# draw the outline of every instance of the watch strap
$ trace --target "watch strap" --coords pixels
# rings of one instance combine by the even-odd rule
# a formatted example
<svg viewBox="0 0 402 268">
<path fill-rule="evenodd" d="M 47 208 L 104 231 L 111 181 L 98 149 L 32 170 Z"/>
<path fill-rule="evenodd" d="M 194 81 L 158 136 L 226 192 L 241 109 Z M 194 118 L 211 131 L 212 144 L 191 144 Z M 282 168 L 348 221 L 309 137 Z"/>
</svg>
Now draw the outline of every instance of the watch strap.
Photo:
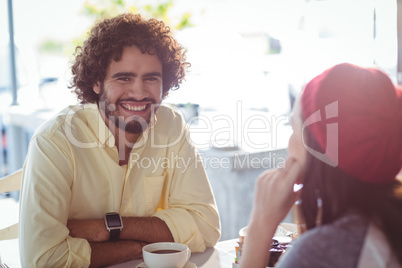
<svg viewBox="0 0 402 268">
<path fill-rule="evenodd" d="M 121 217 L 118 213 L 114 212 L 110 212 L 105 214 L 105 223 L 106 227 L 109 232 L 109 241 L 116 241 L 119 239 L 120 233 L 123 227 L 123 225 Z"/>
<path fill-rule="evenodd" d="M 119 229 L 112 229 L 114 230 L 110 230 L 110 234 L 109 241 L 117 241 L 119 238 L 121 230 Z"/>
</svg>

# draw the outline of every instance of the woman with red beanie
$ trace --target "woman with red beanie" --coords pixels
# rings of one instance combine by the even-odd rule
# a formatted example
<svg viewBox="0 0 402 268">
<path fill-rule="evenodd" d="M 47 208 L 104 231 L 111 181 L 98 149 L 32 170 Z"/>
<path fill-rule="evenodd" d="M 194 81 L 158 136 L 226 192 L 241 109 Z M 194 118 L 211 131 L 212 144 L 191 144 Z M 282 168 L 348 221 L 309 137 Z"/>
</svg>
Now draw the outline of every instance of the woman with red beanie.
<svg viewBox="0 0 402 268">
<path fill-rule="evenodd" d="M 257 180 L 254 204 L 240 267 L 266 267 L 273 236 L 277 227 L 298 199 L 300 229 L 307 230 L 300 235 L 291 248 L 276 264 L 280 267 L 374 267 L 378 268 L 402 267 L 402 183 L 395 178 L 402 167 L 402 92 L 394 86 L 385 73 L 373 68 L 363 68 L 346 63 L 334 66 L 313 79 L 307 84 L 295 106 L 290 120 L 294 132 L 290 138 L 288 147 L 289 157 L 284 168 L 265 172 Z M 300 191 L 294 192 L 294 184 L 304 184 Z"/>
</svg>

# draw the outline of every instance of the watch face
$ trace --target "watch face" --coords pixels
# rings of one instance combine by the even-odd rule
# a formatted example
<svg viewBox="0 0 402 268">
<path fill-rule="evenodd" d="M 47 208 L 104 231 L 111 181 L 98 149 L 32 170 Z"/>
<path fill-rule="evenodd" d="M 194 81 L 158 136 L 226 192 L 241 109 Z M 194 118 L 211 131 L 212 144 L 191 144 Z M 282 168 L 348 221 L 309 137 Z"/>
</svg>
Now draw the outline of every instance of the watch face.
<svg viewBox="0 0 402 268">
<path fill-rule="evenodd" d="M 108 225 L 110 228 L 113 227 L 121 227 L 122 223 L 121 225 L 120 216 L 118 214 L 114 214 L 112 215 L 108 215 L 107 218 Z"/>
</svg>

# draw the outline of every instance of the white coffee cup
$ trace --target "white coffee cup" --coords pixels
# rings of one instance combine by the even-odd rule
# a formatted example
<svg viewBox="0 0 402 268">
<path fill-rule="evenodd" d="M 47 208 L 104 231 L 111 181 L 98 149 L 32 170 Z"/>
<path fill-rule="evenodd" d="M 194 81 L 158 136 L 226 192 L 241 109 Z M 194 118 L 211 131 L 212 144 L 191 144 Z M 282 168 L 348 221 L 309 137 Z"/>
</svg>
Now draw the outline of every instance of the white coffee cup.
<svg viewBox="0 0 402 268">
<path fill-rule="evenodd" d="M 190 249 L 185 245 L 180 243 L 166 242 L 162 242 L 158 243 L 154 243 L 144 246 L 142 250 L 143 254 L 143 258 L 146 265 L 150 268 L 181 268 L 185 266 L 190 257 L 191 253 Z"/>
</svg>

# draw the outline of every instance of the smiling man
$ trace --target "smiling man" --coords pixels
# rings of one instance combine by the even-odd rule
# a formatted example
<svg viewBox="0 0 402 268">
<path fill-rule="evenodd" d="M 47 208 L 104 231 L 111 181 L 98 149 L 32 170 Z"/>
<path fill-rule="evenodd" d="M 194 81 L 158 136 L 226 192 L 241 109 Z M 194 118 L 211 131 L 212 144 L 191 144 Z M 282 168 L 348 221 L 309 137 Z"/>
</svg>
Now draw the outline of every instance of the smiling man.
<svg viewBox="0 0 402 268">
<path fill-rule="evenodd" d="M 100 113 L 103 119 L 113 134 L 118 144 L 120 164 L 127 164 L 132 146 L 142 132 L 146 130 L 151 121 L 151 117 L 155 114 L 163 98 L 162 81 L 162 64 L 156 54 L 142 53 L 140 49 L 135 46 L 124 47 L 120 61 L 112 61 L 108 67 L 104 81 L 96 83 L 93 87 L 94 92 L 99 95 Z"/>
<path fill-rule="evenodd" d="M 170 90 L 178 88 L 184 77 L 188 64 L 185 59 L 185 51 L 172 36 L 170 30 L 163 22 L 152 19 L 144 20 L 140 15 L 125 14 L 101 21 L 94 26 L 88 39 L 76 51 L 75 61 L 72 67 L 73 78 L 71 86 L 81 103 L 67 108 L 39 128 L 33 136 L 23 170 L 20 205 L 20 252 L 22 267 L 94 267 L 111 265 L 142 257 L 142 246 L 148 243 L 164 241 L 173 241 L 187 244 L 193 252 L 202 251 L 216 243 L 220 236 L 220 222 L 213 194 L 199 155 L 189 140 L 188 128 L 179 114 L 160 104 Z"/>
</svg>

